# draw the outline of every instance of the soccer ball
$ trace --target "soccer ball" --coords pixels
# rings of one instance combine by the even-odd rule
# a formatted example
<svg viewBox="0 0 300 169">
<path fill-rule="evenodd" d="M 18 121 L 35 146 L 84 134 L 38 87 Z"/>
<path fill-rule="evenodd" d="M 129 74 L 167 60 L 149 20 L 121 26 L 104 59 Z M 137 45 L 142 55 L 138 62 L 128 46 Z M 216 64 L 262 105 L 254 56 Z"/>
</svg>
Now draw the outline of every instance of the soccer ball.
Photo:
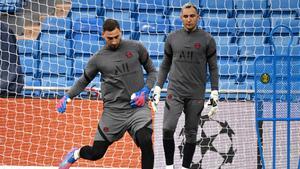
<svg viewBox="0 0 300 169">
<path fill-rule="evenodd" d="M 233 130 L 229 125 L 227 121 L 221 122 L 221 121 L 209 119 L 209 118 L 204 116 L 200 121 L 198 131 L 197 139 L 196 148 L 193 160 L 190 169 L 220 169 L 224 166 L 229 164 L 233 162 L 234 156 L 237 150 L 234 148 L 233 141 L 235 134 Z M 178 148 L 182 158 L 183 154 L 183 149 L 185 141 L 184 128 L 180 134 L 182 141 Z"/>
</svg>

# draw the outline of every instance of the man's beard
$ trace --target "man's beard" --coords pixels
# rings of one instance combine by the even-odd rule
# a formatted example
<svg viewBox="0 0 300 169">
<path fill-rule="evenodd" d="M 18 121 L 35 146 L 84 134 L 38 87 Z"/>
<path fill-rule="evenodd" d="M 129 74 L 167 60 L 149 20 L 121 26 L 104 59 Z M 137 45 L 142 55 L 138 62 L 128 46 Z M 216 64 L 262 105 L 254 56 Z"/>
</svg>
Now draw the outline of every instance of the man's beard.
<svg viewBox="0 0 300 169">
<path fill-rule="evenodd" d="M 117 50 L 119 46 L 120 45 L 109 45 L 109 48 L 112 50 Z"/>
</svg>

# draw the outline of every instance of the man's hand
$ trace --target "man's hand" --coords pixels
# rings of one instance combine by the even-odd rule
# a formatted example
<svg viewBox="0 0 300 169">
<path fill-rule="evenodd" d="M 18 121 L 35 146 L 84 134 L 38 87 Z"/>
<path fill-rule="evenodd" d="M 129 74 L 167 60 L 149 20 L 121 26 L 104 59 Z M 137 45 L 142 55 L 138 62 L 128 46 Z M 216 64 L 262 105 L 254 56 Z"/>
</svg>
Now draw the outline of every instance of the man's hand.
<svg viewBox="0 0 300 169">
<path fill-rule="evenodd" d="M 153 93 L 151 97 L 151 104 L 154 112 L 158 111 L 157 110 L 157 106 L 160 100 L 161 88 L 159 86 L 155 86 L 153 90 Z"/>
<path fill-rule="evenodd" d="M 150 92 L 150 89 L 146 86 L 144 87 L 140 90 L 139 91 L 134 93 L 131 95 L 131 99 L 130 103 L 131 107 L 135 108 L 136 107 L 140 107 L 144 106 L 145 103 L 147 99 Z"/>
<path fill-rule="evenodd" d="M 216 113 L 218 109 L 218 105 L 219 95 L 217 90 L 212 90 L 211 93 L 209 101 L 205 104 L 205 108 L 209 106 L 211 107 L 209 112 L 208 113 L 209 118 L 210 118 Z"/>
<path fill-rule="evenodd" d="M 60 113 L 64 113 L 66 109 L 66 104 L 71 101 L 70 97 L 68 95 L 64 95 L 57 104 L 56 107 L 57 111 Z"/>
</svg>

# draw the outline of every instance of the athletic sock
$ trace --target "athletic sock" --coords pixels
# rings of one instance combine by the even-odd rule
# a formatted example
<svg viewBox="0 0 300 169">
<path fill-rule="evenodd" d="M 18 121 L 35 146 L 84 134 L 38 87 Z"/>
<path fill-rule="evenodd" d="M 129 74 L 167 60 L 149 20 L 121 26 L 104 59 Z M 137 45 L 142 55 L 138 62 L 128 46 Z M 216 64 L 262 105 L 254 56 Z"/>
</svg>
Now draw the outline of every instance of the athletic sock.
<svg viewBox="0 0 300 169">
<path fill-rule="evenodd" d="M 183 156 L 183 161 L 182 166 L 186 168 L 189 168 L 192 161 L 193 156 L 195 151 L 196 144 L 194 143 L 185 143 L 184 147 Z"/>
<path fill-rule="evenodd" d="M 174 158 L 175 144 L 174 139 L 163 139 L 163 144 L 165 155 L 166 165 L 173 165 L 174 163 Z"/>
</svg>

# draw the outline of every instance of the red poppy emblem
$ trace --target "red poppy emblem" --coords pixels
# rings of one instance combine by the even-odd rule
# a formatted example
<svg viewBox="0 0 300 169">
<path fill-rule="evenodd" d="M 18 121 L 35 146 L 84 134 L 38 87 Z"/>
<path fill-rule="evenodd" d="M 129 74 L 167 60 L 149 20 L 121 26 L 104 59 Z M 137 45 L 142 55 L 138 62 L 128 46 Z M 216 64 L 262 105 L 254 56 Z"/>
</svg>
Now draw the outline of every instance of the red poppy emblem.
<svg viewBox="0 0 300 169">
<path fill-rule="evenodd" d="M 133 55 L 134 54 L 130 51 L 126 51 L 128 52 L 126 54 L 127 58 L 131 58 Z"/>
<path fill-rule="evenodd" d="M 199 42 L 196 42 L 194 45 L 195 48 L 198 49 L 202 46 L 201 45 Z"/>
<path fill-rule="evenodd" d="M 168 99 L 172 99 L 173 97 L 172 93 L 171 95 L 170 93 L 167 97 Z"/>
<path fill-rule="evenodd" d="M 104 132 L 108 132 L 109 130 L 109 128 L 108 127 L 104 127 L 103 130 Z"/>
</svg>

